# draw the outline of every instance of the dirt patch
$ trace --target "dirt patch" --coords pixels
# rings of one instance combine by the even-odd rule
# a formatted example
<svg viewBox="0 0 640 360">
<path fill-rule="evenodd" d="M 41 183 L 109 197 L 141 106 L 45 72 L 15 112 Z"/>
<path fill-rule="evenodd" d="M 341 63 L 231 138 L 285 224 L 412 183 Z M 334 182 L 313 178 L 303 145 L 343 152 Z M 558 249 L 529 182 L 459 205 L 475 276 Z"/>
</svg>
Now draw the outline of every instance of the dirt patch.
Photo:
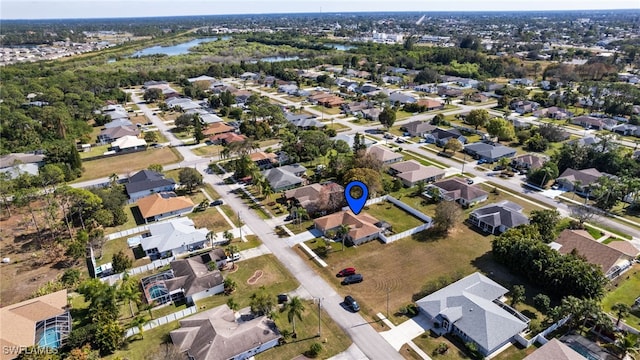
<svg viewBox="0 0 640 360">
<path fill-rule="evenodd" d="M 256 270 L 254 273 L 247 281 L 248 284 L 253 285 L 263 276 L 263 271 L 261 270 Z"/>
</svg>

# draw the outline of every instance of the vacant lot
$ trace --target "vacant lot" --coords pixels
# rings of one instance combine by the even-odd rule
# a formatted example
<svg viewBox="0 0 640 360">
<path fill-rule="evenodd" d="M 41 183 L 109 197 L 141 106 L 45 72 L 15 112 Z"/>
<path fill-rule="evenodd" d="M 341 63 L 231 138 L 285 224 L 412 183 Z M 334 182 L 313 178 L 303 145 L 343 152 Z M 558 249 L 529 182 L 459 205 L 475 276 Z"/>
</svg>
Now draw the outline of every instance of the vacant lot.
<svg viewBox="0 0 640 360">
<path fill-rule="evenodd" d="M 132 173 L 147 168 L 149 164 L 159 164 L 164 165 L 178 162 L 182 160 L 181 156 L 174 150 L 166 147 L 159 149 L 149 149 L 145 151 L 122 155 L 115 156 L 101 159 L 83 162 L 84 171 L 81 177 L 74 182 L 78 182 L 110 176 L 112 174 Z"/>
<path fill-rule="evenodd" d="M 364 212 L 372 216 L 381 221 L 387 221 L 392 227 L 392 229 L 396 234 L 424 224 L 421 220 L 413 216 L 390 202 L 383 202 L 367 206 L 364 208 Z"/>
<path fill-rule="evenodd" d="M 194 212 L 188 215 L 189 218 L 193 220 L 196 228 L 206 228 L 210 231 L 214 231 L 216 233 L 231 229 L 231 226 L 220 213 L 217 209 L 213 208 L 209 208 L 204 211 Z"/>
<path fill-rule="evenodd" d="M 389 292 L 389 318 L 395 323 L 403 322 L 404 318 L 396 314 L 400 307 L 412 303 L 412 296 L 420 291 L 427 282 L 443 277 L 449 277 L 455 274 L 467 275 L 475 271 L 492 272 L 502 271 L 493 262 L 489 253 L 493 236 L 484 236 L 460 224 L 448 237 L 431 236 L 430 232 L 422 232 L 415 235 L 386 245 L 375 241 L 356 247 L 348 247 L 341 251 L 341 244 L 333 243 L 333 250 L 323 257 L 329 266 L 318 270 L 327 280 L 335 286 L 342 295 L 351 294 L 362 302 L 362 311 L 373 318 L 377 312 L 386 313 L 387 292 Z M 364 282 L 345 287 L 340 285 L 340 280 L 334 276 L 339 270 L 352 266 L 364 275 Z M 317 241 L 309 244 L 311 248 L 325 247 Z M 308 255 L 301 255 L 308 259 Z"/>
</svg>

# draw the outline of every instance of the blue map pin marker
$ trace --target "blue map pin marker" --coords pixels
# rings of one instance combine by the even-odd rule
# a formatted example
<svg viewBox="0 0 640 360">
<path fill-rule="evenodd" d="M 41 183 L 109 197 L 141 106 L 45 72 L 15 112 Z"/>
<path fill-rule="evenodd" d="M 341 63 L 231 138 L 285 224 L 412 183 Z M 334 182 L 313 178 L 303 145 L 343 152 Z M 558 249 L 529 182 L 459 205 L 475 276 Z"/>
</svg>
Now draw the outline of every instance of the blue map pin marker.
<svg viewBox="0 0 640 360">
<path fill-rule="evenodd" d="M 368 190 L 367 186 L 363 183 L 359 181 L 352 181 L 348 183 L 344 191 L 344 194 L 348 205 L 351 210 L 355 215 L 359 214 L 365 205 L 368 195 Z M 351 196 L 351 190 L 353 187 L 357 187 L 361 189 L 361 195 L 358 199 Z"/>
</svg>

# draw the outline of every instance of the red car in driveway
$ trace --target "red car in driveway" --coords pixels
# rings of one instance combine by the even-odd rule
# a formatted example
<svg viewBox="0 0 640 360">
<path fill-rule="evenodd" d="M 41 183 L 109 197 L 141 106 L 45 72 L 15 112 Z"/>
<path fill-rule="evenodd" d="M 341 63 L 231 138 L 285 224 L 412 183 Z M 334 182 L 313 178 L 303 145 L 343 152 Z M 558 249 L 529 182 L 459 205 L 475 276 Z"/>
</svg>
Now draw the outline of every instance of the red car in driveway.
<svg viewBox="0 0 640 360">
<path fill-rule="evenodd" d="M 356 269 L 352 267 L 348 267 L 350 268 L 346 268 L 340 271 L 336 274 L 336 277 L 344 277 L 356 274 Z"/>
</svg>

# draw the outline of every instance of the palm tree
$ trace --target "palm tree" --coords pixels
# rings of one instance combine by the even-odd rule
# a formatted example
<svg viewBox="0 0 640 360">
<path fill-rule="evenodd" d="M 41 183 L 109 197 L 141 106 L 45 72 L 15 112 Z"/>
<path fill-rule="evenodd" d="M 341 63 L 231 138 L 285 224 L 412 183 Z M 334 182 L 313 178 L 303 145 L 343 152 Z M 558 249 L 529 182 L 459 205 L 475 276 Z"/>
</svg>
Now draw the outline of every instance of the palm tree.
<svg viewBox="0 0 640 360">
<path fill-rule="evenodd" d="M 136 281 L 128 276 L 126 272 L 125 273 L 122 284 L 118 290 L 118 297 L 123 301 L 127 301 L 130 307 L 131 317 L 134 317 L 135 315 L 133 307 L 133 303 L 140 304 L 141 302 L 141 293 L 137 285 L 138 285 Z"/>
<path fill-rule="evenodd" d="M 144 339 L 144 326 L 147 322 L 149 320 L 147 316 L 145 314 L 139 313 L 138 315 L 133 318 L 130 324 L 138 328 L 141 339 Z"/>
<path fill-rule="evenodd" d="M 612 306 L 612 311 L 616 312 L 617 319 L 616 323 L 616 327 L 618 327 L 621 320 L 621 319 L 625 317 L 630 313 L 631 309 L 627 304 L 623 303 L 617 303 Z"/>
<path fill-rule="evenodd" d="M 342 251 L 344 251 L 344 247 L 345 239 L 350 229 L 348 225 L 344 224 L 342 224 L 338 227 L 337 231 L 337 235 L 341 237 L 342 249 Z"/>
<path fill-rule="evenodd" d="M 239 305 L 233 298 L 229 298 L 226 303 L 229 308 L 234 311 L 237 311 L 239 307 Z"/>
<path fill-rule="evenodd" d="M 625 356 L 629 355 L 633 360 L 635 357 L 630 356 L 630 352 L 636 354 L 636 353 L 640 352 L 640 342 L 639 338 L 637 334 L 629 333 L 625 336 L 622 336 L 622 333 L 618 333 L 620 334 L 615 344 Z"/>
<path fill-rule="evenodd" d="M 213 243 L 216 238 L 217 240 L 217 234 L 213 231 L 209 231 L 206 236 L 206 240 L 209 241 L 210 246 L 213 247 Z"/>
<path fill-rule="evenodd" d="M 263 192 L 264 196 L 269 199 L 270 199 L 273 194 L 274 194 L 273 190 L 271 186 L 268 182 L 265 181 Z"/>
<path fill-rule="evenodd" d="M 227 278 L 224 279 L 224 288 L 225 294 L 231 294 L 236 289 L 237 285 L 237 283 L 233 280 L 232 279 L 227 277 Z M 227 304 L 229 305 L 229 301 Z M 237 304 L 234 305 L 238 306 Z"/>
<path fill-rule="evenodd" d="M 115 173 L 114 173 L 109 176 L 110 186 L 113 187 L 117 185 L 117 181 L 119 180 L 119 176 Z"/>
<path fill-rule="evenodd" d="M 302 320 L 302 314 L 305 310 L 304 304 L 301 299 L 297 296 L 291 298 L 289 302 L 285 305 L 284 309 L 287 313 L 288 321 L 293 324 L 293 333 L 296 334 L 295 320 L 296 316 L 299 320 Z"/>
<path fill-rule="evenodd" d="M 300 225 L 303 220 L 307 220 L 309 217 L 307 210 L 303 207 L 298 207 L 297 210 L 298 225 Z"/>
<path fill-rule="evenodd" d="M 234 256 L 239 250 L 237 246 L 235 245 L 228 245 L 226 249 L 228 253 L 229 253 L 232 260 L 232 266 L 236 265 L 235 264 Z"/>
</svg>

